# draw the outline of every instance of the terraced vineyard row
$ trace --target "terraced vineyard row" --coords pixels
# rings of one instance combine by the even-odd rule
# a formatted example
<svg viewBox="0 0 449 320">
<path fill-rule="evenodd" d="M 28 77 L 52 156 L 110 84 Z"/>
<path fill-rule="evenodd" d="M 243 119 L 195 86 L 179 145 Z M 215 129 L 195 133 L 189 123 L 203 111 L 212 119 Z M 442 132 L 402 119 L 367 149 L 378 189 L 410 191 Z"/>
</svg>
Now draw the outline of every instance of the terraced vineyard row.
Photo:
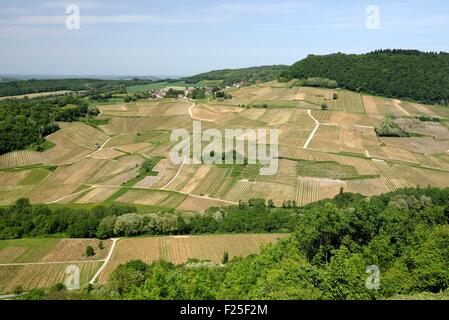
<svg viewBox="0 0 449 320">
<path fill-rule="evenodd" d="M 387 162 L 375 162 L 375 165 L 381 175 L 381 179 L 390 190 L 390 191 L 394 191 L 403 188 L 413 188 L 417 186 L 412 183 L 406 180 L 402 177 L 394 169 L 389 166 Z"/>
<path fill-rule="evenodd" d="M 0 169 L 5 169 L 10 168 L 27 166 L 41 164 L 45 162 L 43 157 L 41 153 L 33 151 L 14 151 L 16 152 L 11 152 L 0 156 Z"/>
<path fill-rule="evenodd" d="M 246 201 L 251 198 L 251 195 L 253 195 L 255 191 L 254 185 L 255 183 L 254 182 L 246 181 L 238 181 L 224 197 L 225 200 L 230 201 L 237 202 L 241 200 Z"/>
<path fill-rule="evenodd" d="M 176 264 L 180 264 L 185 263 L 189 259 L 209 260 L 215 263 L 221 263 L 224 252 L 228 252 L 231 258 L 237 256 L 246 256 L 250 254 L 258 253 L 261 245 L 278 241 L 278 240 L 287 236 L 286 234 L 249 234 L 247 235 L 227 235 L 193 236 L 162 237 L 126 239 L 120 240 L 117 244 L 112 257 L 108 265 L 101 275 L 99 281 L 104 283 L 108 280 L 111 273 L 118 265 L 133 260 L 139 259 L 148 263 L 154 262 L 163 259 Z"/>
<path fill-rule="evenodd" d="M 319 180 L 310 178 L 302 177 L 297 178 L 296 195 L 296 204 L 302 206 L 319 200 L 319 189 L 320 185 Z"/>
<path fill-rule="evenodd" d="M 222 167 L 213 167 L 209 172 L 200 184 L 194 189 L 193 193 L 199 195 L 203 195 L 207 194 L 211 195 L 214 194 L 222 187 L 223 181 L 231 175 L 231 169 Z"/>
</svg>

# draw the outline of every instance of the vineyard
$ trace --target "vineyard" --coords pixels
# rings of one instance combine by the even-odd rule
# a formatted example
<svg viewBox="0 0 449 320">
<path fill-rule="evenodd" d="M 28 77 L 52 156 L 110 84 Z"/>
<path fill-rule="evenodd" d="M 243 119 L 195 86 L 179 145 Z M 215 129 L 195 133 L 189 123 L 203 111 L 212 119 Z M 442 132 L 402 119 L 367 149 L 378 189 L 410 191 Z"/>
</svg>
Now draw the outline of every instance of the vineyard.
<svg viewBox="0 0 449 320">
<path fill-rule="evenodd" d="M 446 108 L 365 95 L 345 90 L 304 87 L 295 87 L 293 82 L 283 83 L 271 82 L 242 87 L 224 89 L 233 99 L 207 99 L 200 102 L 163 99 L 141 100 L 133 103 L 101 104 L 101 119 L 109 119 L 95 128 L 80 122 L 60 123 L 60 130 L 45 138 L 55 145 L 42 153 L 26 150 L 0 155 L 0 204 L 10 204 L 23 196 L 35 203 L 67 203 L 88 204 L 108 201 L 184 210 L 204 210 L 210 205 L 223 205 L 253 198 L 271 199 L 280 206 L 286 200 L 297 199 L 302 204 L 334 195 L 342 190 L 353 190 L 368 195 L 420 185 L 448 186 L 449 166 L 449 112 Z M 170 140 L 172 130 L 182 128 L 192 133 L 193 120 L 200 120 L 203 129 L 217 129 L 223 134 L 226 129 L 278 129 L 279 171 L 274 176 L 260 176 L 259 171 L 261 165 L 226 165 L 186 164 L 182 167 L 170 161 L 169 153 L 177 142 Z M 383 118 L 390 115 L 395 116 L 394 121 L 413 136 L 405 138 L 377 136 L 375 129 Z M 146 176 L 141 172 L 143 163 L 158 157 L 165 158 Z M 425 121 L 417 116 L 424 114 L 439 118 L 433 121 Z M 202 136 L 202 148 L 209 143 L 208 136 Z M 328 110 L 321 109 L 323 101 L 327 104 Z M 247 140 L 244 134 L 237 139 Z M 298 181 L 298 177 L 307 177 L 302 181 Z"/>
<path fill-rule="evenodd" d="M 118 202 L 144 205 L 164 207 L 169 208 L 176 208 L 186 199 L 186 195 L 178 193 L 167 191 L 143 190 L 131 189 L 122 196 L 115 200 Z"/>
<path fill-rule="evenodd" d="M 107 282 L 111 273 L 118 265 L 133 260 L 139 259 L 145 262 L 149 263 L 161 260 L 165 260 L 177 264 L 185 263 L 189 259 L 207 260 L 216 263 L 221 263 L 224 252 L 228 252 L 230 257 L 243 256 L 258 253 L 261 245 L 276 241 L 287 236 L 283 234 L 252 234 L 248 235 L 223 235 L 201 236 L 158 237 L 151 238 L 129 239 L 120 240 L 117 244 L 111 260 L 103 272 L 100 277 L 100 282 Z"/>
<path fill-rule="evenodd" d="M 48 288 L 58 283 L 64 283 L 67 278 L 66 267 L 74 265 L 80 268 L 80 281 L 81 285 L 85 285 L 91 279 L 94 274 L 102 264 L 101 260 L 106 258 L 111 246 L 111 241 L 107 240 L 102 241 L 103 245 L 102 250 L 100 247 L 100 241 L 96 239 L 29 239 L 7 240 L 0 240 L 0 294 L 10 293 L 19 285 L 26 291 L 37 288 Z M 86 257 L 85 252 L 87 246 L 93 246 L 95 254 L 91 257 Z"/>
<path fill-rule="evenodd" d="M 319 190 L 320 184 L 319 179 L 316 179 L 304 177 L 298 177 L 297 181 L 296 192 L 296 197 L 295 202 L 296 200 L 297 205 L 301 206 L 318 201 L 319 199 Z"/>
<path fill-rule="evenodd" d="M 30 166 L 44 163 L 44 158 L 41 153 L 33 151 L 14 151 L 16 152 L 11 152 L 0 156 L 0 169 L 4 169 L 18 167 Z"/>
<path fill-rule="evenodd" d="M 12 293 L 17 286 L 21 286 L 24 291 L 40 288 L 49 288 L 58 283 L 65 283 L 68 277 L 67 271 L 67 267 L 74 265 L 80 269 L 80 286 L 85 286 L 90 280 L 101 265 L 101 262 L 83 262 L 85 263 L 67 264 L 69 263 L 29 265 L 7 266 L 0 266 L 0 294 Z"/>
</svg>

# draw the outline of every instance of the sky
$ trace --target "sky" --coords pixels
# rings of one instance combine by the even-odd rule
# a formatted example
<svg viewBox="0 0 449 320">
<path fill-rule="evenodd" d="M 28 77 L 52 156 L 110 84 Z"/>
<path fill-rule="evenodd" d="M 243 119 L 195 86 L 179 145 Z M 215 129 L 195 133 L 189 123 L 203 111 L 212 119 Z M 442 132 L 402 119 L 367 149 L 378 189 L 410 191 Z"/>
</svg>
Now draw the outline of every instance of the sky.
<svg viewBox="0 0 449 320">
<path fill-rule="evenodd" d="M 90 75 L 183 76 L 218 69 L 280 64 L 291 64 L 311 54 L 326 54 L 338 52 L 353 53 L 363 53 L 378 49 L 393 48 L 416 49 L 427 51 L 449 51 L 449 0 L 333 0 L 170 0 L 158 1 L 72 0 L 0 0 L 0 74 Z"/>
</svg>

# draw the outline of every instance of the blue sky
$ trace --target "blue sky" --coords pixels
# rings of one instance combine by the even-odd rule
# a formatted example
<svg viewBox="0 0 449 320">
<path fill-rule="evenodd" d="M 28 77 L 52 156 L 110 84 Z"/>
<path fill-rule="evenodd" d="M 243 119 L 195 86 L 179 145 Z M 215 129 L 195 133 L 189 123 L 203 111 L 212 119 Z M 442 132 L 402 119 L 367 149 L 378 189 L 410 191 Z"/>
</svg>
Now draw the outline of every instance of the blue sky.
<svg viewBox="0 0 449 320">
<path fill-rule="evenodd" d="M 361 53 L 381 48 L 411 48 L 430 51 L 449 51 L 449 1 L 445 0 L 351 0 L 328 1 L 322 0 L 219 0 L 187 0 L 143 1 L 85 0 L 81 1 L 49 0 L 0 0 L 0 74 L 60 74 L 83 75 L 187 75 L 215 69 L 274 64 L 291 64 L 311 53 L 322 54 L 337 52 Z M 80 30 L 68 30 L 65 25 L 66 7 L 75 3 L 80 9 Z M 380 29 L 371 30 L 366 27 L 367 9 L 371 4 L 379 7 Z"/>
</svg>

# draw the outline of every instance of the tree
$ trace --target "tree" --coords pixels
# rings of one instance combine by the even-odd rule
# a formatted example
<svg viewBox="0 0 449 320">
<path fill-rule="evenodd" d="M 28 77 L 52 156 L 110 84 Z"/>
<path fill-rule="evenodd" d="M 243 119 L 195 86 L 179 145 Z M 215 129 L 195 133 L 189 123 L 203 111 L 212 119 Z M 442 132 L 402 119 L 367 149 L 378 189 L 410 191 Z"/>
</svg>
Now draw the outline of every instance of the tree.
<svg viewBox="0 0 449 320">
<path fill-rule="evenodd" d="M 20 285 L 19 285 L 15 287 L 14 286 L 13 293 L 18 296 L 23 294 L 24 292 L 24 290 L 22 286 Z"/>
<path fill-rule="evenodd" d="M 322 110 L 328 110 L 329 108 L 327 103 L 323 102 L 321 105 Z"/>
<path fill-rule="evenodd" d="M 89 246 L 86 247 L 85 254 L 87 257 L 91 257 L 95 255 L 95 251 L 93 247 L 89 245 Z"/>
<path fill-rule="evenodd" d="M 54 285 L 51 289 L 51 291 L 58 292 L 65 291 L 67 289 L 66 286 L 62 283 L 58 283 Z"/>
<path fill-rule="evenodd" d="M 117 218 L 114 216 L 108 216 L 104 218 L 103 218 L 100 223 L 97 229 L 96 236 L 100 239 L 106 239 L 112 237 L 114 234 L 114 229 Z"/>
<path fill-rule="evenodd" d="M 275 206 L 273 200 L 269 199 L 271 200 L 268 200 L 268 202 L 267 206 L 270 208 L 274 208 Z"/>
<path fill-rule="evenodd" d="M 145 263 L 140 260 L 135 260 L 127 263 L 123 265 L 119 265 L 113 272 L 110 278 L 110 282 L 112 287 L 120 294 L 129 291 L 130 288 L 137 286 L 141 286 L 145 281 L 145 275 L 147 271 L 148 267 Z"/>
<path fill-rule="evenodd" d="M 333 94 L 333 99 L 336 100 L 338 99 L 338 94 L 336 93 Z"/>
<path fill-rule="evenodd" d="M 376 132 L 379 137 L 410 137 L 410 134 L 407 132 L 397 124 L 391 119 L 385 117 L 378 125 L 375 129 Z"/>
<path fill-rule="evenodd" d="M 228 252 L 224 252 L 222 260 L 222 264 L 227 264 L 229 260 L 229 254 Z"/>
<path fill-rule="evenodd" d="M 103 250 L 105 247 L 103 241 L 100 241 L 98 246 L 100 250 Z"/>
<path fill-rule="evenodd" d="M 126 214 L 121 216 L 117 218 L 114 228 L 114 234 L 122 236 L 135 236 L 143 233 L 144 219 L 141 215 L 135 213 Z"/>
</svg>

